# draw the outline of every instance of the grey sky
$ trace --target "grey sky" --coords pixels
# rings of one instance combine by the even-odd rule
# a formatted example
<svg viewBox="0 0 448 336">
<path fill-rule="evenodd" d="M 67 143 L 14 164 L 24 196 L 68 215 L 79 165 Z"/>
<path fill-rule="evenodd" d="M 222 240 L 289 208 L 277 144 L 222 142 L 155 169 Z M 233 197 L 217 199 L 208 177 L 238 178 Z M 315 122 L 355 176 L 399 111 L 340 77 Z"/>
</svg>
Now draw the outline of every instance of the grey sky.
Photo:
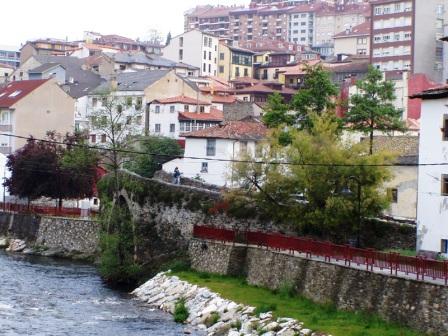
<svg viewBox="0 0 448 336">
<path fill-rule="evenodd" d="M 27 40 L 42 37 L 48 37 L 76 39 L 82 38 L 83 31 L 88 30 L 99 32 L 103 34 L 109 34 L 113 33 L 133 38 L 144 37 L 151 28 L 156 29 L 166 34 L 169 30 L 174 35 L 183 31 L 183 15 L 184 11 L 198 4 L 230 5 L 235 4 L 248 4 L 251 0 L 119 0 L 81 0 L 73 1 L 41 0 L 37 1 L 31 0 L 19 0 L 17 1 L 5 1 L 2 5 L 2 16 L 0 34 L 0 45 L 19 45 Z"/>
</svg>

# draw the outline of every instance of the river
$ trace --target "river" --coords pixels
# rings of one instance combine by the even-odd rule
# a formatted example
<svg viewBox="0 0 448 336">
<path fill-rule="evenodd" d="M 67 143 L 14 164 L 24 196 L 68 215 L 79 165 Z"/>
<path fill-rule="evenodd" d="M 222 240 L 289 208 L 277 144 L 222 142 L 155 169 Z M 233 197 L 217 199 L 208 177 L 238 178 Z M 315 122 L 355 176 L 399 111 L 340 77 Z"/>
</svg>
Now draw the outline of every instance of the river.
<svg viewBox="0 0 448 336">
<path fill-rule="evenodd" d="M 183 326 L 174 323 L 171 316 L 149 308 L 134 300 L 126 294 L 114 291 L 104 286 L 94 267 L 85 264 L 19 255 L 9 255 L 0 251 L 0 335 L 5 336 L 19 335 L 54 336 L 89 336 L 93 335 L 110 336 L 137 336 L 144 335 L 165 336 L 184 335 Z"/>
</svg>

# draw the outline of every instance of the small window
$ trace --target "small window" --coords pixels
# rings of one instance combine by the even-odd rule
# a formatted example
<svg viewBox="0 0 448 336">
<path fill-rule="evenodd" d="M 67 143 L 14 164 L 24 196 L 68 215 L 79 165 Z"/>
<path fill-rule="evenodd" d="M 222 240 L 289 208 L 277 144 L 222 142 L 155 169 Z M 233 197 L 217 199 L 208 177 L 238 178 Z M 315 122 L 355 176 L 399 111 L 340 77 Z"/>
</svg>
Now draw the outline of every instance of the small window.
<svg viewBox="0 0 448 336">
<path fill-rule="evenodd" d="M 157 105 L 155 107 L 155 113 L 160 113 L 160 107 L 161 106 Z"/>
<path fill-rule="evenodd" d="M 135 108 L 136 106 L 136 110 L 140 110 L 142 106 L 143 101 L 142 97 L 138 97 L 137 100 Z"/>
<path fill-rule="evenodd" d="M 204 113 L 205 111 L 205 106 L 200 106 L 199 108 L 199 112 Z"/>
<path fill-rule="evenodd" d="M 117 111 L 118 113 L 122 113 L 123 109 L 122 105 L 117 105 Z"/>
<path fill-rule="evenodd" d="M 92 106 L 95 107 L 97 106 L 98 100 L 97 98 L 92 98 Z"/>
<path fill-rule="evenodd" d="M 448 141 L 448 115 L 444 115 L 443 120 L 443 126 L 442 130 L 443 134 L 443 141 Z"/>
<path fill-rule="evenodd" d="M 91 143 L 96 143 L 96 136 L 97 135 L 93 134 L 91 136 L 90 134 L 90 139 Z"/>
<path fill-rule="evenodd" d="M 189 112 L 189 105 L 184 105 L 184 112 Z"/>
<path fill-rule="evenodd" d="M 202 162 L 201 169 L 201 173 L 208 173 L 208 162 Z"/>
<path fill-rule="evenodd" d="M 141 125 L 142 123 L 142 116 L 137 116 L 136 121 L 138 125 Z"/>
<path fill-rule="evenodd" d="M 93 204 L 96 205 L 98 205 L 98 198 L 94 198 L 93 200 Z"/>
<path fill-rule="evenodd" d="M 161 131 L 161 124 L 155 124 L 155 131 L 156 133 L 160 133 Z"/>
<path fill-rule="evenodd" d="M 175 131 L 175 124 L 170 124 L 170 133 L 174 133 Z"/>
<path fill-rule="evenodd" d="M 131 97 L 127 97 L 126 100 L 126 105 L 128 106 L 132 106 L 133 100 L 133 98 Z"/>
<path fill-rule="evenodd" d="M 441 179 L 442 187 L 442 196 L 448 196 L 448 174 L 444 174 Z"/>
<path fill-rule="evenodd" d="M 174 113 L 175 111 L 175 106 L 173 105 L 171 106 L 170 107 L 170 113 Z"/>
<path fill-rule="evenodd" d="M 101 137 L 101 143 L 105 143 L 107 138 L 106 139 L 106 135 L 104 134 L 102 134 Z"/>
<path fill-rule="evenodd" d="M 216 154 L 216 139 L 207 139 L 206 155 L 209 156 L 215 156 Z"/>
<path fill-rule="evenodd" d="M 393 203 L 398 203 L 398 189 L 394 188 L 389 188 L 388 190 L 387 188 L 387 193 L 388 197 L 391 201 Z"/>
<path fill-rule="evenodd" d="M 441 253 L 448 254 L 448 240 L 446 239 L 442 239 L 441 242 Z"/>
<path fill-rule="evenodd" d="M 224 53 L 220 53 L 219 55 L 219 59 L 222 60 L 226 59 L 225 58 L 225 54 Z"/>
<path fill-rule="evenodd" d="M 126 125 L 131 125 L 132 121 L 132 117 L 131 116 L 127 116 L 126 119 Z"/>
</svg>

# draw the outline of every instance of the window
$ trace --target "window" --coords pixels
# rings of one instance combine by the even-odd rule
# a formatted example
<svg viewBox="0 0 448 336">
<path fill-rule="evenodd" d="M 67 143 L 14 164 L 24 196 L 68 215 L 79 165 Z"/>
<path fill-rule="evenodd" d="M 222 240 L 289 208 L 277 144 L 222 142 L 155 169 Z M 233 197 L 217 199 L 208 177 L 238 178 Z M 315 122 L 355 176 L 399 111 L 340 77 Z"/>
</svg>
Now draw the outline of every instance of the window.
<svg viewBox="0 0 448 336">
<path fill-rule="evenodd" d="M 135 105 L 136 110 L 140 110 L 142 106 L 143 101 L 142 97 L 138 97 L 137 99 L 136 106 Z"/>
<path fill-rule="evenodd" d="M 235 69 L 235 77 L 240 77 L 240 69 L 241 68 L 237 67 Z"/>
<path fill-rule="evenodd" d="M 184 112 L 189 112 L 189 105 L 184 105 Z"/>
<path fill-rule="evenodd" d="M 448 141 L 448 114 L 443 116 L 443 126 L 442 130 L 443 134 L 443 141 Z"/>
<path fill-rule="evenodd" d="M 106 135 L 104 134 L 102 134 L 101 137 L 101 143 L 105 143 L 107 138 L 106 139 Z"/>
<path fill-rule="evenodd" d="M 246 154 L 247 152 L 247 148 L 248 144 L 247 141 L 241 141 L 240 144 L 240 151 L 242 154 Z"/>
<path fill-rule="evenodd" d="M 224 66 L 219 66 L 219 73 L 224 73 Z"/>
<path fill-rule="evenodd" d="M 209 52 L 209 58 L 208 58 L 211 62 L 212 58 L 212 54 L 213 53 Z"/>
<path fill-rule="evenodd" d="M 182 61 L 183 59 L 183 49 L 180 49 L 179 52 L 179 60 Z"/>
<path fill-rule="evenodd" d="M 201 173 L 208 173 L 208 162 L 202 162 L 201 167 Z"/>
<path fill-rule="evenodd" d="M 142 116 L 137 116 L 136 121 L 138 125 L 141 125 L 142 123 Z"/>
<path fill-rule="evenodd" d="M 211 73 L 211 64 L 209 64 L 208 67 L 208 72 Z"/>
<path fill-rule="evenodd" d="M 92 143 L 96 143 L 96 136 L 97 135 L 93 134 L 91 135 L 90 136 L 90 142 Z"/>
<path fill-rule="evenodd" d="M 204 46 L 207 46 L 208 44 L 208 37 L 205 36 L 204 39 Z"/>
<path fill-rule="evenodd" d="M 170 124 L 170 133 L 174 133 L 175 131 L 175 124 Z"/>
<path fill-rule="evenodd" d="M 215 156 L 216 154 L 216 139 L 207 139 L 206 155 L 209 156 Z"/>
<path fill-rule="evenodd" d="M 219 58 L 220 60 L 224 60 L 225 58 L 225 54 L 224 53 L 220 53 Z"/>
<path fill-rule="evenodd" d="M 387 193 L 388 197 L 391 201 L 393 203 L 398 203 L 398 189 L 394 188 L 389 188 L 388 190 L 387 188 Z"/>
<path fill-rule="evenodd" d="M 126 104 L 127 106 L 131 106 L 133 102 L 133 98 L 131 97 L 127 97 L 126 100 Z"/>
<path fill-rule="evenodd" d="M 248 69 L 249 68 L 244 68 L 244 76 L 247 77 L 249 76 Z"/>
<path fill-rule="evenodd" d="M 203 53 L 203 59 L 206 60 L 207 58 L 207 53 L 205 50 Z"/>
<path fill-rule="evenodd" d="M 170 107 L 170 113 L 174 113 L 175 111 L 175 106 L 173 105 L 171 106 Z"/>
<path fill-rule="evenodd" d="M 199 108 L 199 112 L 202 113 L 206 112 L 205 111 L 205 106 L 200 106 Z"/>
<path fill-rule="evenodd" d="M 442 239 L 441 242 L 441 253 L 448 254 L 448 240 L 446 239 Z"/>
<path fill-rule="evenodd" d="M 155 124 L 155 133 L 160 133 L 161 131 L 161 124 Z"/>
<path fill-rule="evenodd" d="M 160 105 L 156 105 L 155 108 L 155 113 L 160 113 Z"/>
<path fill-rule="evenodd" d="M 98 100 L 97 98 L 92 98 L 92 106 L 95 107 L 97 106 Z"/>
<path fill-rule="evenodd" d="M 127 116 L 126 119 L 126 125 L 131 125 L 132 121 L 132 117 L 131 116 Z"/>
<path fill-rule="evenodd" d="M 203 71 L 205 74 L 206 70 L 206 65 L 204 62 L 203 67 Z"/>
<path fill-rule="evenodd" d="M 117 105 L 117 111 L 118 113 L 122 113 L 123 109 L 122 105 Z"/>
<path fill-rule="evenodd" d="M 441 179 L 442 187 L 442 196 L 448 196 L 448 174 L 444 174 Z"/>
<path fill-rule="evenodd" d="M 179 40 L 179 46 L 182 47 L 183 47 L 184 42 L 184 38 L 182 37 L 180 37 Z"/>
</svg>

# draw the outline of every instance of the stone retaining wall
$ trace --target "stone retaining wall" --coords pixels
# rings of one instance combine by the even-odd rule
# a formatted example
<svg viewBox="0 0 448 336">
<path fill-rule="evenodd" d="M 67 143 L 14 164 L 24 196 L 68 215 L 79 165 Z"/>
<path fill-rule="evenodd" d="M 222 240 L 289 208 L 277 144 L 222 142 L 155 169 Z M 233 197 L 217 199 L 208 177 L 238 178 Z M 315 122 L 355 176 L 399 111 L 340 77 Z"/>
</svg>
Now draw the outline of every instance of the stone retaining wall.
<svg viewBox="0 0 448 336">
<path fill-rule="evenodd" d="M 237 254 L 241 256 L 241 247 L 216 243 L 206 242 L 207 248 L 202 247 L 203 241 L 193 240 L 189 250 L 193 268 L 200 271 L 235 275 L 235 269 L 239 269 L 239 275 L 245 276 L 249 284 L 275 289 L 283 285 L 294 285 L 296 292 L 316 302 L 324 304 L 333 303 L 338 309 L 358 311 L 364 311 L 376 314 L 388 321 L 400 323 L 423 332 L 438 335 L 448 335 L 448 329 L 448 287 L 369 272 L 323 262 L 315 261 L 267 250 L 249 247 L 244 258 L 231 258 Z"/>
<path fill-rule="evenodd" d="M 29 248 L 33 246 L 46 249 L 54 250 L 56 255 L 66 255 L 81 254 L 87 256 L 93 256 L 97 251 L 99 244 L 99 240 L 100 224 L 95 221 L 72 218 L 48 217 L 24 214 L 0 213 L 0 235 L 7 238 L 24 240 Z"/>
</svg>

